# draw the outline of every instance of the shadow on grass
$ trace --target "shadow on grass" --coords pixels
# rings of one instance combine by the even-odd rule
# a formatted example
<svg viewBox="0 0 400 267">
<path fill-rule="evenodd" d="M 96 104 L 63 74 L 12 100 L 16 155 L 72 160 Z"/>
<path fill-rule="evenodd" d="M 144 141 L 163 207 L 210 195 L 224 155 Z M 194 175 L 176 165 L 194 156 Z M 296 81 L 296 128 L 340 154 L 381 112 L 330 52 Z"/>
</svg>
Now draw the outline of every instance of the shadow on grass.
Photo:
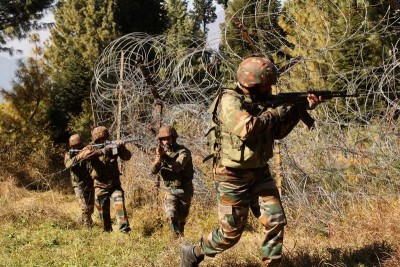
<svg viewBox="0 0 400 267">
<path fill-rule="evenodd" d="M 327 249 L 326 256 L 307 252 L 300 252 L 293 255 L 286 255 L 283 259 L 281 267 L 302 267 L 325 266 L 335 266 L 339 267 L 348 266 L 353 266 L 372 267 L 383 266 L 382 263 L 389 259 L 394 251 L 392 247 L 384 242 L 376 242 L 354 250 L 348 249 Z"/>
</svg>

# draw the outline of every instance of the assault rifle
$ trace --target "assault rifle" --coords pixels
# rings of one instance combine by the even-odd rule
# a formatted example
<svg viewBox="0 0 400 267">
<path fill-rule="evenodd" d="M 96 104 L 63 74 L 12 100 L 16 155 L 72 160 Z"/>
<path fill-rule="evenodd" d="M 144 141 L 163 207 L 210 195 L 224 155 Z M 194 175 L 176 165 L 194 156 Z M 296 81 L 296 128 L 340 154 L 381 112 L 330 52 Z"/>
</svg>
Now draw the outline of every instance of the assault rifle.
<svg viewBox="0 0 400 267">
<path fill-rule="evenodd" d="M 329 100 L 334 98 L 338 98 L 359 97 L 359 93 L 352 94 L 348 94 L 342 91 L 338 92 L 330 91 L 319 91 L 312 90 L 305 92 L 300 92 L 280 93 L 276 95 L 270 95 L 265 102 L 261 103 L 255 103 L 253 104 L 264 106 L 263 110 L 270 108 L 275 108 L 282 105 L 287 104 L 294 104 L 299 111 L 301 120 L 307 125 L 309 129 L 312 129 L 315 121 L 308 113 L 306 107 L 307 109 L 308 102 L 307 98 L 309 94 L 313 94 L 317 96 L 317 97 L 321 96 L 323 100 Z"/>
<path fill-rule="evenodd" d="M 122 141 L 126 144 L 127 143 L 135 143 L 142 139 L 141 138 L 133 137 L 127 137 L 119 140 L 105 141 L 107 142 L 97 144 L 93 144 L 89 145 L 90 149 L 101 149 L 105 147 L 110 147 L 111 151 L 112 151 L 112 155 L 114 155 L 118 154 L 118 141 Z M 77 149 L 70 149 L 69 152 L 71 156 L 74 156 L 80 153 L 82 150 L 87 149 L 89 148 L 87 147 L 86 147 L 81 150 Z"/>
</svg>

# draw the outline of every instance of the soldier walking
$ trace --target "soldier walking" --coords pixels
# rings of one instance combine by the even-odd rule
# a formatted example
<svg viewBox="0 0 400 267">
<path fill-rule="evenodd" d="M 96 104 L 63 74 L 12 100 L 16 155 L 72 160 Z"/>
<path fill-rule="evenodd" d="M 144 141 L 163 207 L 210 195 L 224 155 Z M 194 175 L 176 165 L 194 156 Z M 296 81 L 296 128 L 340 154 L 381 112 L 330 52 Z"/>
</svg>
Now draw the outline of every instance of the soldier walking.
<svg viewBox="0 0 400 267">
<path fill-rule="evenodd" d="M 244 230 L 250 208 L 264 227 L 265 236 L 261 246 L 261 254 L 263 263 L 267 266 L 280 266 L 283 239 L 286 220 L 278 190 L 268 168 L 268 161 L 273 155 L 273 144 L 275 139 L 281 139 L 288 135 L 300 120 L 300 114 L 296 105 L 265 109 L 256 103 L 266 102 L 267 98 L 272 92 L 272 87 L 277 81 L 276 67 L 267 59 L 259 57 L 249 57 L 240 63 L 237 73 L 237 82 L 234 88 L 225 89 L 214 101 L 209 110 L 212 116 L 212 129 L 210 138 L 213 156 L 213 173 L 217 195 L 219 226 L 197 245 L 185 244 L 181 247 L 181 267 L 196 266 L 203 260 L 205 255 L 212 257 L 234 246 L 239 240 Z M 323 100 L 310 93 L 308 99 L 309 109 L 314 108 Z"/>
<path fill-rule="evenodd" d="M 168 126 L 164 126 L 160 128 L 157 138 L 161 144 L 157 148 L 155 158 L 150 170 L 154 174 L 160 173 L 164 183 L 164 189 L 167 191 L 165 199 L 165 210 L 168 222 L 175 238 L 180 237 L 184 235 L 184 228 L 189 211 L 193 194 L 193 186 L 192 182 L 193 176 L 193 165 L 190 151 L 185 146 L 181 145 L 176 142 L 178 135 L 174 127 Z"/>
<path fill-rule="evenodd" d="M 127 233 L 131 230 L 127 216 L 125 205 L 124 192 L 121 186 L 120 175 L 118 164 L 118 158 L 126 161 L 131 158 L 131 153 L 125 146 L 123 141 L 118 141 L 117 146 L 117 153 L 113 154 L 111 146 L 106 146 L 103 148 L 92 149 L 91 144 L 86 149 L 93 151 L 90 157 L 90 163 L 91 167 L 90 174 L 94 180 L 95 196 L 95 206 L 99 213 L 105 232 L 110 232 L 113 230 L 110 212 L 110 201 L 113 201 L 120 232 Z M 106 127 L 100 126 L 93 129 L 92 134 L 92 144 L 101 144 L 106 142 L 109 138 L 109 132 Z"/>
<path fill-rule="evenodd" d="M 75 194 L 79 204 L 81 211 L 81 215 L 78 221 L 85 226 L 90 227 L 92 226 L 92 216 L 94 209 L 94 191 L 93 180 L 90 176 L 89 169 L 89 163 L 86 158 L 90 155 L 90 150 L 82 150 L 84 146 L 80 137 L 78 134 L 73 134 L 69 139 L 69 143 L 70 151 L 65 154 L 64 161 L 65 167 L 70 169 L 71 180 Z M 70 150 L 76 150 L 81 152 L 76 153 Z"/>
</svg>

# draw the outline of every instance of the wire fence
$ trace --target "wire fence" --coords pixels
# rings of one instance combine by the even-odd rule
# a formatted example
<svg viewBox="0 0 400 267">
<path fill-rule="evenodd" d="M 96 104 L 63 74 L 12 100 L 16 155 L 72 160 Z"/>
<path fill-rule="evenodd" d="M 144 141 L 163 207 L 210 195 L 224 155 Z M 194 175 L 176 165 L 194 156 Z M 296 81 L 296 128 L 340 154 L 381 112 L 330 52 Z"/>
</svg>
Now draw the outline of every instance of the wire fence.
<svg viewBox="0 0 400 267">
<path fill-rule="evenodd" d="M 296 90 L 296 86 L 305 84 L 319 88 L 327 81 L 337 89 L 351 93 L 362 88 L 362 97 L 330 101 L 311 112 L 316 121 L 316 128 L 312 132 L 300 124 L 287 138 L 281 141 L 282 166 L 271 165 L 273 172 L 280 166 L 284 180 L 283 198 L 291 213 L 301 212 L 297 207 L 305 207 L 323 223 L 333 216 L 341 216 L 345 206 L 356 201 L 368 201 L 373 198 L 398 196 L 400 185 L 399 172 L 400 162 L 399 157 L 400 147 L 397 116 L 399 109 L 399 80 L 398 39 L 400 26 L 398 1 L 391 1 L 384 16 L 373 22 L 368 16 L 374 7 L 367 2 L 357 1 L 358 5 L 353 11 L 364 13 L 364 21 L 359 22 L 356 28 L 348 16 L 349 10 L 336 6 L 337 21 L 343 21 L 344 28 L 339 31 L 330 28 L 327 14 L 321 5 L 310 6 L 307 12 L 318 14 L 321 21 L 326 23 L 319 30 L 324 32 L 324 40 L 320 40 L 321 34 L 318 29 L 297 24 L 293 17 L 304 11 L 295 9 L 291 1 L 286 1 L 284 12 L 280 15 L 298 30 L 290 35 L 299 45 L 291 52 L 302 51 L 302 61 L 295 68 L 281 76 L 277 87 L 281 92 Z M 132 33 L 115 40 L 106 48 L 97 62 L 92 89 L 92 98 L 96 124 L 108 126 L 113 134 L 120 130 L 122 135 L 135 135 L 142 138 L 138 148 L 133 148 L 136 156 L 127 165 L 125 171 L 131 177 L 128 188 L 136 188 L 148 183 L 147 193 L 154 178 L 148 171 L 156 143 L 154 137 L 155 107 L 161 103 L 163 108 L 161 124 L 174 124 L 180 135 L 178 141 L 188 147 L 194 156 L 196 192 L 208 203 L 211 197 L 211 186 L 210 165 L 201 163 L 201 159 L 208 154 L 207 141 L 204 136 L 209 127 L 210 119 L 207 109 L 217 94 L 226 86 L 226 81 L 235 81 L 236 60 L 241 58 L 232 46 L 227 25 L 231 24 L 231 18 L 226 18 L 225 25 L 221 30 L 222 38 L 216 37 L 208 41 L 193 36 L 172 40 L 163 35 L 153 36 L 142 33 Z M 287 43 L 287 38 L 278 29 L 265 31 L 258 23 L 262 18 L 278 16 L 267 8 L 248 16 L 247 9 L 258 10 L 259 1 L 255 1 L 234 14 L 240 19 L 253 20 L 256 28 L 248 29 L 257 34 L 259 49 L 269 55 L 278 53 Z M 358 43 L 359 36 L 368 36 L 372 38 L 378 35 L 383 39 L 395 39 L 392 43 L 374 49 L 381 56 L 371 63 L 365 43 Z M 345 46 L 358 52 L 352 60 L 352 69 L 335 69 Z M 209 48 L 223 40 L 224 52 Z M 317 68 L 317 63 L 330 69 L 325 73 Z M 285 65 L 293 59 L 280 59 L 279 64 Z M 294 81 L 291 71 L 295 74 L 305 73 Z M 333 1 L 322 1 L 327 5 L 334 6 Z M 318 211 L 312 210 L 316 203 L 321 207 Z M 154 89 L 159 96 L 155 100 Z M 182 49 L 182 43 L 188 44 Z"/>
</svg>

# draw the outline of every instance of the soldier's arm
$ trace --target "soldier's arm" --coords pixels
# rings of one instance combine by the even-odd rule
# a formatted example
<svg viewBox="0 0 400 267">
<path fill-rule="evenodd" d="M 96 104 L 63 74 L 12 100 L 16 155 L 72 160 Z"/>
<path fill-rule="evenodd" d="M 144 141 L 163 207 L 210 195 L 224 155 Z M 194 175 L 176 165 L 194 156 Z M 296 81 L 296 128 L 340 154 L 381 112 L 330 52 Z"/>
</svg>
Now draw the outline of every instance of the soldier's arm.
<svg viewBox="0 0 400 267">
<path fill-rule="evenodd" d="M 298 123 L 300 120 L 300 115 L 297 109 L 293 106 L 290 106 L 286 107 L 279 107 L 275 110 L 281 109 L 285 109 L 285 110 L 282 114 L 279 121 L 276 124 L 274 128 L 274 139 L 282 139 L 288 135 Z"/>
<path fill-rule="evenodd" d="M 77 155 L 73 157 L 71 157 L 69 153 L 65 153 L 64 160 L 64 164 L 66 168 L 70 168 L 79 162 L 79 158 L 78 160 Z"/>
<path fill-rule="evenodd" d="M 152 174 L 156 174 L 160 171 L 161 167 L 161 157 L 158 155 L 156 155 L 154 162 L 152 164 L 150 169 Z"/>
<path fill-rule="evenodd" d="M 242 103 L 236 97 L 226 94 L 221 98 L 221 102 L 219 108 L 218 118 L 222 123 L 225 130 L 232 133 L 236 135 L 243 140 L 250 139 L 258 135 L 268 127 L 273 127 L 275 123 L 277 123 L 280 118 L 279 113 L 268 110 L 257 116 L 251 115 L 247 110 L 242 107 Z"/>
</svg>

